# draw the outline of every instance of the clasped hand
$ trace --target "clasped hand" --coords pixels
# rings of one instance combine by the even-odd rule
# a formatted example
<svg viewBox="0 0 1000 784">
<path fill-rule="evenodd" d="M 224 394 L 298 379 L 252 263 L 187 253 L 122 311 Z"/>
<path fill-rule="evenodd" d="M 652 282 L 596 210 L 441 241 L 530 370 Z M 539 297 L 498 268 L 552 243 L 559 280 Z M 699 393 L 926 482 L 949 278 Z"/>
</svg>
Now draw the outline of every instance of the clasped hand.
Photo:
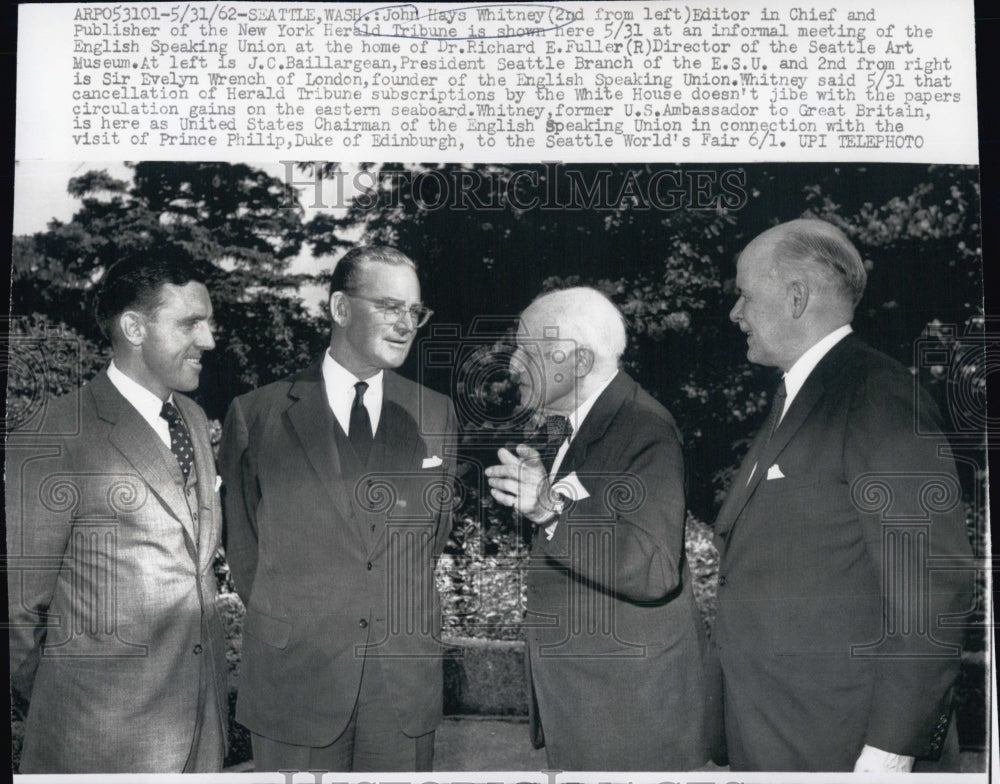
<svg viewBox="0 0 1000 784">
<path fill-rule="evenodd" d="M 486 473 L 492 496 L 503 505 L 514 507 L 516 511 L 536 524 L 549 522 L 555 517 L 555 499 L 546 470 L 538 453 L 534 448 L 521 444 L 516 447 L 516 453 L 504 448 L 498 449 L 500 464 L 488 467 Z"/>
</svg>

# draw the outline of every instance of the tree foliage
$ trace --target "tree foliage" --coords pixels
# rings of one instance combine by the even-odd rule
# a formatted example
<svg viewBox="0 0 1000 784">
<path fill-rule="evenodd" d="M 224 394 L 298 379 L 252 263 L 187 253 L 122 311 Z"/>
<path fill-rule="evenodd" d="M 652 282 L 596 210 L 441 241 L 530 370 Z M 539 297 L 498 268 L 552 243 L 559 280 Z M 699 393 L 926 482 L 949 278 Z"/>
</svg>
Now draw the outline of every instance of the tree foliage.
<svg viewBox="0 0 1000 784">
<path fill-rule="evenodd" d="M 68 192 L 81 202 L 71 221 L 52 220 L 45 231 L 15 239 L 12 278 L 12 314 L 42 313 L 63 324 L 94 345 L 103 342 L 90 311 L 94 283 L 106 267 L 126 253 L 153 252 L 167 244 L 181 245 L 207 265 L 217 327 L 217 350 L 208 355 L 198 397 L 212 416 L 220 417 L 232 396 L 306 365 L 322 341 L 323 324 L 303 306 L 297 289 L 310 276 L 288 274 L 288 265 L 302 247 L 304 228 L 296 193 L 282 181 L 248 165 L 198 162 L 148 162 L 131 165 L 131 181 L 116 179 L 104 171 L 91 171 L 68 181 Z"/>
</svg>

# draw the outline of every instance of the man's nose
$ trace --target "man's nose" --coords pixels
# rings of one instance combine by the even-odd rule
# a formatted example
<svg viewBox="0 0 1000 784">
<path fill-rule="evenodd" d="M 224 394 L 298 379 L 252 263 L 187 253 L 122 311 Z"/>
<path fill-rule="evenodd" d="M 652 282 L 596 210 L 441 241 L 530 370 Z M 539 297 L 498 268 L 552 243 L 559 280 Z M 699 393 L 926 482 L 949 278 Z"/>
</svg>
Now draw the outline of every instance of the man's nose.
<svg viewBox="0 0 1000 784">
<path fill-rule="evenodd" d="M 509 366 L 509 372 L 512 378 L 515 383 L 520 380 L 527 370 L 524 355 L 520 348 L 517 348 L 510 357 Z"/>
<path fill-rule="evenodd" d="M 215 344 L 213 332 L 213 327 L 208 323 L 204 323 L 200 325 L 196 338 L 196 344 L 199 349 L 206 351 L 211 350 L 215 348 Z"/>
<path fill-rule="evenodd" d="M 393 326 L 396 331 L 401 334 L 406 334 L 415 330 L 418 319 L 409 309 L 403 311 L 399 318 L 396 321 Z"/>
<path fill-rule="evenodd" d="M 738 322 L 741 316 L 744 301 L 742 295 L 734 305 L 729 314 L 730 320 L 735 323 Z"/>
</svg>

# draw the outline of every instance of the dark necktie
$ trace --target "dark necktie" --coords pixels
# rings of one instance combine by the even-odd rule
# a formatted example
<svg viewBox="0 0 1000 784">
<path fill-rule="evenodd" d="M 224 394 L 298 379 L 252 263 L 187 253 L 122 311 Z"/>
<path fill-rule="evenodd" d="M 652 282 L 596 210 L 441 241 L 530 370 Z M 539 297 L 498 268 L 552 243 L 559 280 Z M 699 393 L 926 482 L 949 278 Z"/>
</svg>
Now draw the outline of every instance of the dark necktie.
<svg viewBox="0 0 1000 784">
<path fill-rule="evenodd" d="M 762 436 L 756 441 L 755 458 L 754 466 L 746 482 L 748 487 L 760 468 L 759 463 L 761 457 L 766 449 L 776 430 L 781 418 L 787 396 L 785 381 L 782 379 L 774 395 L 768 417 L 762 429 Z"/>
<path fill-rule="evenodd" d="M 163 403 L 160 416 L 167 421 L 170 435 L 171 449 L 181 469 L 185 482 L 187 481 L 193 467 L 194 461 L 193 444 L 188 431 L 178 410 L 170 401 Z"/>
<path fill-rule="evenodd" d="M 780 421 L 787 396 L 787 392 L 784 379 L 782 379 L 774 395 L 767 423 L 767 439 L 765 444 L 769 443 Z"/>
<path fill-rule="evenodd" d="M 544 428 L 545 432 L 545 443 L 540 451 L 543 464 L 547 472 L 551 472 L 555 458 L 563 442 L 572 436 L 572 426 L 567 417 L 560 415 L 552 415 L 546 417 Z"/>
<path fill-rule="evenodd" d="M 364 395 L 369 385 L 362 381 L 355 384 L 356 395 L 351 408 L 349 423 L 349 439 L 362 464 L 367 464 L 368 458 L 373 440 L 371 421 L 366 407 L 363 401 Z"/>
</svg>

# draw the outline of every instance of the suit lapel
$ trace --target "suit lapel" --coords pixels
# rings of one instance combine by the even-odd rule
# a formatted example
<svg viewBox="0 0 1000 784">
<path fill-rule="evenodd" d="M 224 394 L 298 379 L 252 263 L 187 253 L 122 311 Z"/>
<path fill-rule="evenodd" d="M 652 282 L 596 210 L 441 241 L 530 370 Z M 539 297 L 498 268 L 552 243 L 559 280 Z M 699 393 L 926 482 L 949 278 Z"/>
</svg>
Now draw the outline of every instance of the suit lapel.
<svg viewBox="0 0 1000 784">
<path fill-rule="evenodd" d="M 378 429 L 369 464 L 369 472 L 392 485 L 398 503 L 402 482 L 408 481 L 423 455 L 416 455 L 423 443 L 416 423 L 401 403 L 405 395 L 399 376 L 390 371 L 385 371 L 383 381 L 383 400 Z M 384 525 L 379 525 L 373 533 L 367 527 L 361 531 L 371 554 L 376 554 L 386 543 Z M 390 509 L 388 515 L 422 514 L 422 510 Z"/>
<path fill-rule="evenodd" d="M 176 394 L 173 399 L 188 425 L 194 448 L 195 464 L 197 475 L 197 491 L 199 506 L 198 542 L 199 566 L 202 570 L 210 564 L 215 554 L 214 542 L 218 541 L 218 527 L 220 520 L 216 514 L 214 501 L 216 470 L 208 429 L 201 413 L 190 399 Z M 207 509 L 212 511 L 206 514 Z"/>
<path fill-rule="evenodd" d="M 786 414 L 777 427 L 770 442 L 765 446 L 760 455 L 760 464 L 766 470 L 757 472 L 752 483 L 755 488 L 760 478 L 775 461 L 807 419 L 821 398 L 826 388 L 823 374 L 813 372 L 794 399 Z"/>
<path fill-rule="evenodd" d="M 634 393 L 635 383 L 624 371 L 619 371 L 616 377 L 600 395 L 581 425 L 579 431 L 573 439 L 555 478 L 557 479 L 577 470 L 585 463 L 589 447 L 602 437 L 625 400 Z"/>
<path fill-rule="evenodd" d="M 422 443 L 416 423 L 401 404 L 404 396 L 399 377 L 390 371 L 385 371 L 384 376 L 383 402 L 379 427 L 381 438 L 377 438 L 374 446 L 371 465 L 378 471 L 391 470 L 409 470 L 415 465 L 415 454 Z"/>
<path fill-rule="evenodd" d="M 98 415 L 113 425 L 109 438 L 110 443 L 122 453 L 173 517 L 182 525 L 192 544 L 196 542 L 190 512 L 183 491 L 155 442 L 159 437 L 142 417 L 121 395 L 107 377 L 106 372 L 102 373 L 89 384 L 95 399 Z"/>
<path fill-rule="evenodd" d="M 317 364 L 300 375 L 288 392 L 293 401 L 284 414 L 289 424 L 299 440 L 308 459 L 335 507 L 345 519 L 351 519 L 350 504 L 332 429 L 337 424 L 330 409 L 323 384 L 321 366 Z"/>
<path fill-rule="evenodd" d="M 716 534 L 722 534 L 730 529 L 736 518 L 749 499 L 750 487 L 750 473 L 755 464 L 754 455 L 761 455 L 761 443 L 765 437 L 762 427 L 754 438 L 737 472 L 732 481 L 730 489 L 720 510 L 714 530 Z"/>
<path fill-rule="evenodd" d="M 762 448 L 760 443 L 766 436 L 762 431 L 758 433 L 736 477 L 719 515 L 715 530 L 718 535 L 730 530 L 760 484 L 767 472 L 809 417 L 826 390 L 827 380 L 831 375 L 840 372 L 844 361 L 857 345 L 853 336 L 848 335 L 827 353 L 809 375 L 776 429 L 770 442 Z M 757 461 L 757 469 L 747 485 L 747 477 L 753 468 L 754 454 Z"/>
<path fill-rule="evenodd" d="M 821 378 L 814 372 L 809 377 L 793 401 L 788 411 L 775 430 L 770 442 L 757 452 L 757 467 L 749 483 L 742 494 L 741 502 L 733 515 L 734 520 L 749 501 L 772 465 L 794 435 L 806 420 L 813 409 L 822 396 L 825 386 Z M 762 441 L 767 435 L 760 434 Z"/>
</svg>

